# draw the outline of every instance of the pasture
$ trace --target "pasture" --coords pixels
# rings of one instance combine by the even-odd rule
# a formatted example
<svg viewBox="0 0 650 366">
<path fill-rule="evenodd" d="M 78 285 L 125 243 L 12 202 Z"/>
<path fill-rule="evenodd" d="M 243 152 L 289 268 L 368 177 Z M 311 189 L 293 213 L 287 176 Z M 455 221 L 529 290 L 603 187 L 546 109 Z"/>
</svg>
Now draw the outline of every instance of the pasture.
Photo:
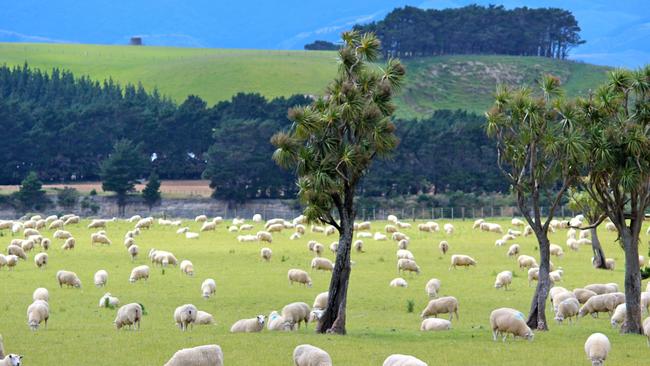
<svg viewBox="0 0 650 366">
<path fill-rule="evenodd" d="M 163 365 L 178 349 L 206 344 L 220 344 L 227 365 L 290 365 L 293 348 L 298 344 L 309 343 L 328 351 L 335 365 L 380 365 L 390 353 L 411 354 L 433 365 L 589 365 L 583 350 L 584 341 L 592 332 L 603 332 L 610 338 L 612 349 L 607 365 L 646 365 L 650 351 L 643 336 L 622 336 L 609 323 L 607 316 L 581 318 L 575 325 L 554 323 L 551 305 L 546 308 L 551 331 L 536 332 L 534 341 L 516 340 L 493 342 L 488 319 L 492 309 L 507 306 L 527 313 L 534 288 L 527 285 L 527 271 L 518 269 L 515 260 L 505 256 L 509 244 L 520 243 L 523 253 L 538 257 L 534 237 L 520 238 L 503 247 L 495 247 L 494 243 L 501 235 L 473 230 L 471 221 L 453 221 L 454 233 L 419 233 L 415 221 L 412 229 L 401 230 L 412 238 L 409 248 L 423 272 L 419 275 L 398 275 L 396 267 L 396 242 L 364 239 L 365 253 L 352 252 L 353 266 L 349 293 L 346 336 L 316 335 L 313 324 L 291 333 L 263 331 L 251 334 L 229 334 L 230 326 L 237 320 L 282 309 L 289 302 L 304 301 L 311 306 L 316 295 L 328 289 L 330 272 L 310 271 L 311 254 L 306 243 L 313 238 L 326 246 L 324 256 L 333 260 L 335 255 L 326 248 L 338 238 L 309 232 L 299 240 L 290 241 L 291 229 L 273 235 L 273 243 L 239 243 L 223 222 L 215 232 L 202 233 L 195 241 L 176 234 L 176 227 L 155 225 L 134 239 L 140 247 L 140 257 L 132 263 L 122 243 L 125 234 L 134 224 L 122 221 L 108 223 L 107 233 L 113 242 L 111 246 L 91 246 L 87 219 L 78 224 L 65 227 L 77 238 L 77 247 L 71 251 L 60 250 L 62 241 L 54 239 L 46 270 L 37 269 L 33 262 L 34 251 L 12 271 L 0 269 L 0 329 L 7 352 L 24 354 L 24 365 Z M 623 289 L 624 256 L 613 234 L 601 227 L 600 236 L 607 257 L 617 259 L 615 271 L 594 270 L 590 264 L 591 248 L 582 246 L 576 253 L 565 247 L 566 229 L 550 235 L 551 241 L 564 247 L 564 258 L 551 258 L 556 266 L 565 270 L 562 286 L 571 289 L 593 283 L 616 282 Z M 444 332 L 420 332 L 420 313 L 429 300 L 424 290 L 425 282 L 434 277 L 443 281 L 439 296 L 453 295 L 458 299 L 460 319 L 452 321 L 452 330 Z M 108 291 L 123 303 L 140 302 L 146 307 L 140 331 L 116 330 L 113 325 L 116 310 L 98 308 L 98 299 Z M 36 287 L 46 287 L 50 292 L 50 320 L 47 328 L 33 332 L 27 327 L 26 311 Z M 213 315 L 217 325 L 196 327 L 185 333 L 175 327 L 172 316 L 175 308 L 188 302 Z M 185 276 L 174 266 L 163 270 L 150 264 L 146 254 L 152 248 L 172 251 L 179 260 L 190 259 L 196 268 L 194 277 Z M 81 289 L 59 288 L 54 275 L 60 268 L 76 272 L 84 283 Z M 289 284 L 286 277 L 288 268 L 301 268 L 311 273 L 313 288 Z M 471 254 L 479 264 L 468 269 L 448 270 L 450 254 Z M 152 268 L 150 280 L 130 284 L 128 280 L 131 269 L 142 263 Z M 511 289 L 507 291 L 493 288 L 496 273 L 510 269 L 515 275 Z M 201 298 L 200 285 L 206 277 L 217 281 L 217 295 L 207 300 Z M 109 272 L 107 288 L 93 287 L 93 275 L 99 268 Z M 273 249 L 273 258 L 268 264 L 260 259 L 259 252 L 264 245 Z M 408 288 L 390 288 L 389 281 L 400 276 L 408 281 Z M 437 248 L 441 240 L 449 241 L 450 249 L 444 257 Z M 12 239 L 11 232 L 4 230 L 0 239 L 4 249 Z M 386 222 L 372 222 L 372 232 L 382 231 Z M 197 233 L 201 225 L 189 220 L 183 223 Z M 509 220 L 498 220 L 505 230 L 511 227 Z M 415 304 L 413 313 L 406 312 L 409 299 Z M 40 230 L 45 237 L 52 238 L 53 231 Z M 252 233 L 262 229 L 263 223 L 255 225 Z M 645 254 L 648 248 L 643 244 L 640 252 Z"/>
</svg>

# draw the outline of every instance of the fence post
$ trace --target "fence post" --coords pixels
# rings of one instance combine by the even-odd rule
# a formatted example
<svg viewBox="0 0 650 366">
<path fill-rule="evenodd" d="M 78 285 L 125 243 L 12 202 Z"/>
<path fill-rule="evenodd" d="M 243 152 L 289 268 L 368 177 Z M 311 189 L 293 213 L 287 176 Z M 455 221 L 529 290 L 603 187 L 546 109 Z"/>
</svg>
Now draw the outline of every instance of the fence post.
<svg viewBox="0 0 650 366">
<path fill-rule="evenodd" d="M 454 217 L 454 207 L 451 207 L 451 218 L 453 221 Z"/>
<path fill-rule="evenodd" d="M 413 207 L 412 210 L 412 220 L 415 221 L 415 207 Z"/>
<path fill-rule="evenodd" d="M 372 212 L 373 216 L 373 221 L 377 220 L 376 219 L 376 216 L 375 207 L 373 207 L 373 214 Z"/>
<path fill-rule="evenodd" d="M 494 208 L 495 207 L 491 206 L 491 217 L 494 217 Z"/>
<path fill-rule="evenodd" d="M 561 213 L 563 220 L 565 217 L 565 213 L 564 206 L 562 206 L 561 209 Z"/>
<path fill-rule="evenodd" d="M 461 208 L 462 216 L 462 221 L 465 221 L 465 207 L 463 207 Z"/>
<path fill-rule="evenodd" d="M 431 219 L 434 220 L 435 218 L 435 209 L 433 206 L 431 209 Z"/>
</svg>

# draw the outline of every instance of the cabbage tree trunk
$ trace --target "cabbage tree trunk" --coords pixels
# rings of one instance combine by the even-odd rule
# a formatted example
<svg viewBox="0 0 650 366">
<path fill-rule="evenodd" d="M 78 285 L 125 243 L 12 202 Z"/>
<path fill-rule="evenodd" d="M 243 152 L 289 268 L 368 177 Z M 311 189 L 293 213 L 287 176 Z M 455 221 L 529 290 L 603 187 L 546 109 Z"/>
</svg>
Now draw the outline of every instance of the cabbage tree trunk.
<svg viewBox="0 0 650 366">
<path fill-rule="evenodd" d="M 594 260 L 593 264 L 595 268 L 600 269 L 607 269 L 605 260 L 606 258 L 597 234 L 597 228 L 591 228 L 590 230 L 591 236 L 592 248 Z"/>
<path fill-rule="evenodd" d="M 539 245 L 540 259 L 540 263 L 537 286 L 531 302 L 531 307 L 527 321 L 527 325 L 532 329 L 543 330 L 548 330 L 545 309 L 550 286 L 550 280 L 549 276 L 550 268 L 550 244 L 547 233 L 540 227 L 533 227 Z"/>
<path fill-rule="evenodd" d="M 634 237 L 628 228 L 623 229 L 621 235 L 621 239 L 623 242 L 625 253 L 625 289 L 626 317 L 625 321 L 621 329 L 621 333 L 643 334 L 640 300 L 641 290 L 641 278 L 638 254 L 638 236 Z M 630 226 L 634 226 L 633 222 Z"/>
</svg>

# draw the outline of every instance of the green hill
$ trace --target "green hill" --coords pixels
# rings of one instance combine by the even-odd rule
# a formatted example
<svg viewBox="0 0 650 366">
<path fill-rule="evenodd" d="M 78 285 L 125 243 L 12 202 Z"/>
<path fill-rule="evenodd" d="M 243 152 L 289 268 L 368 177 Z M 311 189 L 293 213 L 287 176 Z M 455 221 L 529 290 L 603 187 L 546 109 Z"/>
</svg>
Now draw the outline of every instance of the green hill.
<svg viewBox="0 0 650 366">
<path fill-rule="evenodd" d="M 73 71 L 77 75 L 86 75 L 98 80 L 110 78 L 121 83 L 140 83 L 148 89 L 157 88 L 162 93 L 180 102 L 189 94 L 199 95 L 210 104 L 228 99 L 237 92 L 259 92 L 268 97 L 296 94 L 319 94 L 336 71 L 336 52 L 251 50 L 79 45 L 0 43 L 0 64 L 21 65 L 26 62 L 31 66 L 47 70 L 56 67 Z M 480 113 L 490 105 L 492 92 L 499 81 L 512 84 L 531 83 L 544 71 L 560 77 L 570 95 L 589 90 L 604 80 L 607 68 L 586 64 L 533 57 L 495 56 L 444 56 L 405 61 L 407 69 L 407 82 L 397 100 L 399 117 L 418 117 L 440 108 L 464 109 Z"/>
</svg>

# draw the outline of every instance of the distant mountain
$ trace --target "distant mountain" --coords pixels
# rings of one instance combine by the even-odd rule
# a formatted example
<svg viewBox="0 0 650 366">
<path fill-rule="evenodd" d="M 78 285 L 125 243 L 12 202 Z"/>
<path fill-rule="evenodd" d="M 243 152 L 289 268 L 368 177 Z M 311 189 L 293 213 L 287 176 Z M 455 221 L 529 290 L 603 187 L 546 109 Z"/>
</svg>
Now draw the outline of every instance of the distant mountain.
<svg viewBox="0 0 650 366">
<path fill-rule="evenodd" d="M 497 2 L 490 0 L 354 0 L 305 1 L 301 0 L 269 1 L 252 0 L 231 1 L 197 0 L 190 1 L 172 0 L 115 0 L 111 1 L 89 0 L 23 0 L 3 2 L 0 14 L 0 42 L 56 42 L 106 44 L 127 44 L 130 37 L 138 35 L 143 37 L 145 44 L 190 47 L 271 49 L 301 49 L 306 44 L 318 39 L 337 41 L 340 33 L 356 24 L 380 19 L 394 8 L 409 5 L 425 8 L 458 7 L 474 3 L 485 5 L 492 3 L 502 4 L 509 8 L 520 6 L 539 7 L 560 7 L 573 11 L 583 30 L 582 37 L 588 43 L 573 51 L 573 58 L 603 65 L 635 67 L 650 62 L 650 44 L 648 36 L 650 29 L 650 3 L 646 0 L 574 0 L 570 1 L 550 0 L 504 0 Z"/>
</svg>

